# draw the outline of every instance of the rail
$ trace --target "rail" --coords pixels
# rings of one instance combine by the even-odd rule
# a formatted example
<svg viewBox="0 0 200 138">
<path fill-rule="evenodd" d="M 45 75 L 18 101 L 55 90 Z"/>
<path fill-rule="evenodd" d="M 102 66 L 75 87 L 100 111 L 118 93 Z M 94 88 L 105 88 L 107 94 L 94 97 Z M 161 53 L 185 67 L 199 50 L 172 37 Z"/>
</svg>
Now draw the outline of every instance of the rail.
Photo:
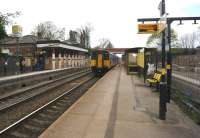
<svg viewBox="0 0 200 138">
<path fill-rule="evenodd" d="M 73 93 L 73 91 L 77 90 L 79 88 L 84 85 L 85 85 L 91 81 L 92 81 L 96 82 L 98 79 L 99 78 L 93 76 L 88 79 L 83 81 L 79 84 L 75 86 L 69 90 L 65 92 L 59 96 L 52 100 L 36 110 L 35 110 L 29 114 L 15 122 L 15 123 L 12 124 L 0 131 L 0 137 L 3 136 L 7 135 L 9 132 L 10 131 L 14 130 L 16 128 L 27 120 L 33 117 L 38 115 L 39 112 L 41 112 L 49 107 L 50 109 L 50 105 L 55 104 L 60 100 L 62 100 L 63 97 L 70 93 L 74 94 Z"/>
</svg>

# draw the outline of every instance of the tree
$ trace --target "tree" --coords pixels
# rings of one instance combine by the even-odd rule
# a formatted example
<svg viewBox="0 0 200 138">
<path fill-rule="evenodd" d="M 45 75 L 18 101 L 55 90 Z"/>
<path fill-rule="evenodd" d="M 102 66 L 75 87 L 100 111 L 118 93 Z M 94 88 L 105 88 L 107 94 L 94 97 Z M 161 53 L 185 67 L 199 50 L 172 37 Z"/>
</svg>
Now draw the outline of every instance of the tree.
<svg viewBox="0 0 200 138">
<path fill-rule="evenodd" d="M 184 35 L 179 38 L 179 44 L 178 42 L 179 46 L 177 47 L 184 48 L 187 50 L 188 49 L 194 48 L 200 45 L 200 27 L 198 27 L 198 30 L 191 33 L 188 33 Z"/>
<path fill-rule="evenodd" d="M 6 13 L 4 14 L 0 12 L 0 40 L 8 36 L 7 35 L 5 28 L 6 26 L 12 23 L 12 18 L 14 18 L 20 15 L 20 12 L 16 11 L 18 12 L 12 13 Z"/>
<path fill-rule="evenodd" d="M 64 40 L 65 38 L 65 28 L 58 28 L 56 25 L 49 21 L 48 21 L 41 23 L 36 26 L 31 33 L 32 34 L 38 37 L 38 39 L 54 40 Z"/>
<path fill-rule="evenodd" d="M 7 38 L 7 34 L 4 26 L 0 23 L 0 40 L 5 38 L 6 36 Z"/>
<path fill-rule="evenodd" d="M 181 48 L 194 48 L 196 43 L 197 43 L 198 40 L 199 42 L 198 38 L 197 34 L 198 36 L 197 32 L 194 32 L 190 34 L 186 34 L 181 37 L 179 41 L 180 41 L 180 44 Z"/>
<path fill-rule="evenodd" d="M 151 35 L 150 35 L 148 39 L 146 44 L 148 45 L 146 46 L 152 47 L 156 47 L 161 45 L 161 33 L 155 33 Z M 171 43 L 172 47 L 176 47 L 178 46 L 177 42 L 178 44 L 178 37 L 176 32 L 174 32 L 176 31 L 172 29 L 171 32 Z"/>
<path fill-rule="evenodd" d="M 114 48 L 113 44 L 110 42 L 109 42 L 106 48 Z"/>
<path fill-rule="evenodd" d="M 79 29 L 78 28 L 78 32 L 80 35 L 80 44 L 82 48 L 86 48 L 90 49 L 91 48 L 90 43 L 90 34 L 92 30 L 92 28 L 90 24 L 88 24 L 84 26 Z"/>
<path fill-rule="evenodd" d="M 200 27 L 197 28 L 199 29 L 195 32 L 196 36 L 196 46 L 200 46 Z"/>
<path fill-rule="evenodd" d="M 180 47 L 182 48 L 186 48 L 186 49 L 190 48 L 194 48 L 200 45 L 200 27 L 198 27 L 197 31 L 191 32 L 193 33 L 188 33 L 180 37 L 179 42 Z"/>
<path fill-rule="evenodd" d="M 99 45 L 96 47 L 94 48 L 99 48 L 103 49 L 110 48 L 114 48 L 114 47 L 110 40 L 105 38 L 99 40 Z"/>
</svg>

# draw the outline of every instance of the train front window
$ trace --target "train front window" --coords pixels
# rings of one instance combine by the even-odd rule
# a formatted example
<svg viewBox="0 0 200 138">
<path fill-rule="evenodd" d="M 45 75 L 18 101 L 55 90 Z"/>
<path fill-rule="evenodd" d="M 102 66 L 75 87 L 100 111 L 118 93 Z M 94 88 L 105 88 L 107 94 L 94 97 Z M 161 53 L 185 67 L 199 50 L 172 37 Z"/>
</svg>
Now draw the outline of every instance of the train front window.
<svg viewBox="0 0 200 138">
<path fill-rule="evenodd" d="M 92 52 L 91 55 L 91 59 L 96 59 L 97 57 L 97 52 Z"/>
<path fill-rule="evenodd" d="M 109 53 L 107 52 L 105 52 L 105 60 L 109 60 Z"/>
</svg>

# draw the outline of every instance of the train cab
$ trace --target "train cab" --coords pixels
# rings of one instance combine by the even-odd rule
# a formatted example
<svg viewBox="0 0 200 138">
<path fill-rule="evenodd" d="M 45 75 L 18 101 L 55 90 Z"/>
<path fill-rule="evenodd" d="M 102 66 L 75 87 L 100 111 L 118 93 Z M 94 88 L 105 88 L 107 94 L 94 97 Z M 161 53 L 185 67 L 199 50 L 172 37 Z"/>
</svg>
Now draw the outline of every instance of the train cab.
<svg viewBox="0 0 200 138">
<path fill-rule="evenodd" d="M 107 71 L 116 64 L 117 64 L 117 58 L 116 56 L 111 54 L 109 51 L 104 50 L 100 49 L 102 50 L 97 49 L 99 50 L 92 50 L 91 55 L 91 68 L 93 72 L 98 73 L 105 73 Z"/>
</svg>

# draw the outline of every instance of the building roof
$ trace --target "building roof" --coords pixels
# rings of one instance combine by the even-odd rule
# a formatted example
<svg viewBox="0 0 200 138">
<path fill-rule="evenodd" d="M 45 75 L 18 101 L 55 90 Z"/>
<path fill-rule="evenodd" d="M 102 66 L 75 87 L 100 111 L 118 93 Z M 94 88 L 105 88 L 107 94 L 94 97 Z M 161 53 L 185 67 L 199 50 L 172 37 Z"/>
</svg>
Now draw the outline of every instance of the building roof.
<svg viewBox="0 0 200 138">
<path fill-rule="evenodd" d="M 50 48 L 54 48 L 58 47 L 72 50 L 84 52 L 88 52 L 88 50 L 83 48 L 72 46 L 62 43 L 59 43 L 55 42 L 57 43 L 53 42 L 55 43 L 49 42 L 51 43 L 42 43 L 38 44 L 37 42 L 37 47 L 40 48 L 49 47 Z"/>
<path fill-rule="evenodd" d="M 79 47 L 80 45 L 77 43 L 70 43 L 67 41 L 62 42 L 59 40 L 37 40 L 37 38 L 31 35 L 26 35 L 28 36 L 24 36 L 18 40 L 16 38 L 10 37 L 1 41 L 0 46 L 1 47 L 16 47 L 16 45 L 21 45 L 19 46 L 27 47 L 25 46 L 30 47 L 32 44 L 32 46 L 36 46 L 41 48 L 44 47 L 58 47 L 72 50 L 84 52 L 88 52 L 88 50 L 83 48 Z"/>
<path fill-rule="evenodd" d="M 135 48 L 130 48 L 125 51 L 127 53 L 137 53 L 138 51 L 139 50 L 144 48 L 146 47 L 133 47 Z"/>
<path fill-rule="evenodd" d="M 133 47 L 135 48 L 130 48 L 125 51 L 127 53 L 137 53 L 139 49 L 140 50 L 143 49 L 146 51 L 144 52 L 152 51 L 156 51 L 158 49 L 154 48 L 140 47 Z"/>
</svg>

